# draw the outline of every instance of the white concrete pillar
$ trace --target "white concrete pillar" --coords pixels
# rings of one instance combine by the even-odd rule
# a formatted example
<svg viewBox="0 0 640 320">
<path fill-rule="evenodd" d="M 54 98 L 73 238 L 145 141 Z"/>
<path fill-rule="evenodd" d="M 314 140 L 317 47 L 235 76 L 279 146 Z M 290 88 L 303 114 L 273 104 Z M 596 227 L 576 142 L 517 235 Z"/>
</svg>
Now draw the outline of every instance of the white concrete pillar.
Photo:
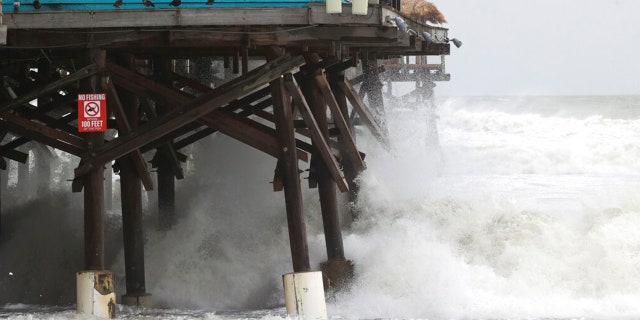
<svg viewBox="0 0 640 320">
<path fill-rule="evenodd" d="M 293 318 L 308 320 L 323 320 L 327 319 L 327 314 L 322 277 L 322 272 L 321 271 L 311 272 L 291 273 L 283 275 L 283 279 L 286 308 L 288 315 Z"/>
<path fill-rule="evenodd" d="M 115 318 L 116 297 L 112 275 L 111 271 L 101 270 L 90 270 L 77 272 L 77 310 L 80 314 L 106 318 Z"/>
</svg>

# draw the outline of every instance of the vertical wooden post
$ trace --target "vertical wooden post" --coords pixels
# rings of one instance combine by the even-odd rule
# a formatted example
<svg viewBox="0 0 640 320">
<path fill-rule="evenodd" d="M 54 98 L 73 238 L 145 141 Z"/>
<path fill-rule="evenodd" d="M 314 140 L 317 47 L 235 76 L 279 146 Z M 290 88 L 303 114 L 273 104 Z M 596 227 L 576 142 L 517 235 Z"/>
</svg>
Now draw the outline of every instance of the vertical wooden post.
<svg viewBox="0 0 640 320">
<path fill-rule="evenodd" d="M 234 55 L 233 56 L 233 74 L 239 74 L 240 70 L 241 59 L 240 55 L 240 51 L 236 51 Z"/>
<path fill-rule="evenodd" d="M 306 233 L 306 226 L 303 211 L 302 194 L 299 176 L 293 121 L 290 97 L 285 88 L 283 77 L 270 82 L 273 100 L 276 129 L 280 147 L 280 159 L 283 165 L 283 179 L 291 252 L 294 272 L 303 272 L 311 270 L 310 266 L 308 248 Z"/>
<path fill-rule="evenodd" d="M 242 73 L 243 75 L 248 73 L 249 69 L 249 50 L 246 46 L 242 48 Z"/>
<path fill-rule="evenodd" d="M 348 201 L 354 204 L 357 200 L 357 196 L 359 191 L 359 187 L 356 181 L 357 176 L 360 174 L 350 159 L 346 154 L 346 151 L 344 147 L 344 143 L 340 143 L 339 151 L 340 151 L 344 175 L 349 187 L 348 196 Z M 339 89 L 338 84 L 340 81 L 344 81 L 342 77 L 342 72 L 338 75 L 331 75 L 328 77 L 333 92 L 341 112 L 348 125 L 349 129 L 354 139 L 356 139 L 355 131 L 355 127 L 349 115 L 347 99 L 343 91 Z M 349 206 L 349 211 L 351 215 L 352 222 L 358 218 L 359 214 L 354 205 Z"/>
<path fill-rule="evenodd" d="M 175 194 L 175 176 L 169 161 L 165 159 L 164 155 L 160 154 L 156 156 L 157 164 L 158 199 L 159 229 L 164 230 L 169 229 L 176 221 Z M 160 57 L 154 57 L 153 62 L 153 67 L 154 77 L 161 83 L 168 83 L 168 78 L 166 60 Z M 156 107 L 156 111 L 159 116 L 169 111 L 167 107 L 157 102 Z"/>
<path fill-rule="evenodd" d="M 312 155 L 312 168 L 314 176 L 318 183 L 319 198 L 321 207 L 328 260 L 345 260 L 344 253 L 336 193 L 336 185 L 331 176 L 326 165 L 315 149 Z M 310 106 L 319 128 L 326 141 L 329 141 L 329 137 L 326 102 L 319 88 L 315 85 L 315 81 L 311 80 L 306 82 L 305 91 L 307 98 L 310 102 Z M 321 73 L 321 70 L 316 71 Z"/>
<path fill-rule="evenodd" d="M 122 296 L 122 303 L 127 305 L 151 307 L 151 296 L 146 293 L 144 250 L 144 234 L 142 204 L 142 194 L 141 179 L 129 154 L 119 159 L 120 173 L 122 217 L 124 248 L 126 294 Z M 127 119 L 132 130 L 138 128 L 139 116 L 139 106 L 137 97 L 130 93 L 122 91 L 118 95 L 125 111 Z M 133 56 L 125 56 L 125 65 L 129 68 L 135 68 Z"/>
<path fill-rule="evenodd" d="M 84 191 L 84 226 L 85 248 L 85 270 L 104 270 L 104 189 L 103 180 L 103 166 L 97 166 L 90 171 L 83 179 Z M 97 148 L 103 144 L 104 133 L 85 133 L 87 143 L 90 144 L 90 148 Z"/>
<path fill-rule="evenodd" d="M 379 73 L 375 54 L 370 57 L 365 53 L 363 64 L 363 72 L 364 78 L 362 86 L 366 94 L 369 105 L 375 119 L 382 130 L 386 132 L 387 131 L 386 122 L 386 117 L 383 98 L 382 89 L 383 86 L 379 79 Z"/>
<path fill-rule="evenodd" d="M 51 155 L 47 153 L 48 151 L 43 149 L 48 147 L 40 145 L 34 148 L 35 165 L 36 175 L 38 183 L 37 190 L 38 195 L 42 195 L 50 191 L 51 175 Z"/>
<path fill-rule="evenodd" d="M 332 178 L 325 163 L 321 158 L 316 150 L 313 151 L 311 165 L 314 176 L 318 184 L 318 188 L 325 238 L 325 242 L 327 254 L 327 261 L 321 263 L 321 268 L 324 275 L 325 285 L 325 289 L 335 288 L 346 284 L 353 275 L 353 266 L 352 262 L 345 259 L 339 212 L 338 208 L 336 184 Z M 319 73 L 323 72 L 320 68 L 311 72 L 311 77 L 304 82 L 303 90 L 312 110 L 315 119 L 322 134 L 327 141 L 329 141 L 329 135 L 327 113 L 327 103 L 323 94 L 320 88 L 314 80 L 314 76 Z"/>
<path fill-rule="evenodd" d="M 32 179 L 29 179 L 29 168 L 30 158 L 24 163 L 17 163 L 17 171 L 18 171 L 16 187 L 16 193 L 23 197 L 25 193 L 29 193 L 30 189 L 29 185 Z M 22 146 L 22 151 L 30 155 L 31 155 L 30 150 L 29 150 L 33 141 Z"/>
<path fill-rule="evenodd" d="M 0 170 L 0 238 L 1 238 L 3 233 L 2 230 L 2 199 L 3 195 L 5 192 L 4 188 L 5 182 L 5 176 L 4 172 L 7 170 Z M 1 143 L 1 138 L 0 141 Z M 0 10 L 1 12 L 1 8 Z"/>
<path fill-rule="evenodd" d="M 175 224 L 176 220 L 175 195 L 175 177 L 170 165 L 161 154 L 158 158 L 157 178 L 158 182 L 158 201 L 159 223 L 160 229 L 164 230 L 168 229 Z"/>
<path fill-rule="evenodd" d="M 104 186 L 103 182 L 104 176 L 104 169 L 102 165 L 98 165 L 91 170 L 83 179 L 84 191 L 84 226 L 85 248 L 85 266 L 86 270 L 104 270 Z M 100 132 L 94 133 L 86 133 L 85 137 L 88 149 L 95 149 L 100 147 L 104 141 L 104 133 Z M 106 57 L 106 53 L 104 50 L 90 49 L 90 60 L 104 67 Z M 87 89 L 94 93 L 98 92 L 100 78 L 96 76 L 89 78 Z"/>
</svg>

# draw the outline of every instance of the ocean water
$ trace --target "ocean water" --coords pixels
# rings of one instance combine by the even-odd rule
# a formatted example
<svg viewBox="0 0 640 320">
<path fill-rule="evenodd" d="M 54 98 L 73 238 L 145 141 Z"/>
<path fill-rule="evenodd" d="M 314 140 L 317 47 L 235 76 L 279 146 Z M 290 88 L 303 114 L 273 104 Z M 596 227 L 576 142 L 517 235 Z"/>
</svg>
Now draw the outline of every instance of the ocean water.
<svg viewBox="0 0 640 320">
<path fill-rule="evenodd" d="M 640 319 L 640 112 L 640 96 L 583 96 L 579 97 L 486 97 L 438 98 L 436 113 L 438 143 L 434 143 L 433 114 L 425 105 L 386 103 L 391 146 L 385 149 L 370 138 L 364 129 L 358 131 L 358 144 L 367 154 L 367 169 L 360 177 L 361 194 L 355 205 L 362 215 L 343 232 L 346 256 L 355 263 L 355 278 L 350 288 L 327 297 L 329 316 L 340 319 Z M 283 194 L 270 191 L 275 160 L 220 135 L 196 146 L 187 168 L 188 177 L 178 183 L 179 223 L 168 232 L 157 231 L 153 205 L 146 210 L 146 257 L 147 287 L 158 307 L 153 309 L 118 308 L 119 319 L 285 319 L 280 276 L 291 271 Z M 71 194 L 66 178 L 52 180 L 53 194 L 25 199 L 3 194 L 3 228 L 9 228 L 0 243 L 0 319 L 80 319 L 74 309 L 74 272 L 82 269 L 81 196 Z M 315 267 L 326 258 L 317 193 L 305 187 L 305 206 L 311 261 Z M 117 197 L 108 217 L 106 260 L 116 276 L 118 294 L 122 294 L 124 277 Z M 73 163 L 64 168 L 65 159 L 61 157 L 59 175 L 66 177 Z"/>
</svg>

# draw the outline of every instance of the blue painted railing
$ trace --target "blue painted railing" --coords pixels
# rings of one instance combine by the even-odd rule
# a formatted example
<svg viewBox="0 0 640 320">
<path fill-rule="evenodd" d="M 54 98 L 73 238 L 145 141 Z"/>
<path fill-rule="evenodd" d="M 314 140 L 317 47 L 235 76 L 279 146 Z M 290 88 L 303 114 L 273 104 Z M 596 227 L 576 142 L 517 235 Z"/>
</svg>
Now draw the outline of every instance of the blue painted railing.
<svg viewBox="0 0 640 320">
<path fill-rule="evenodd" d="M 41 6 L 39 11 L 77 10 L 80 11 L 105 10 L 113 10 L 146 9 L 146 10 L 175 8 L 169 4 L 172 0 L 151 0 L 155 6 L 147 8 L 143 4 L 142 0 L 122 0 L 122 5 L 118 8 L 114 7 L 115 0 L 38 0 Z M 258 8 L 281 7 L 306 7 L 311 2 L 325 2 L 325 0 L 283 0 L 271 1 L 249 0 L 214 0 L 212 5 L 208 5 L 206 0 L 181 0 L 181 5 L 177 8 Z M 20 0 L 20 6 L 17 12 L 37 11 L 34 7 L 34 0 Z M 2 8 L 4 13 L 14 12 L 13 0 L 3 0 Z"/>
</svg>

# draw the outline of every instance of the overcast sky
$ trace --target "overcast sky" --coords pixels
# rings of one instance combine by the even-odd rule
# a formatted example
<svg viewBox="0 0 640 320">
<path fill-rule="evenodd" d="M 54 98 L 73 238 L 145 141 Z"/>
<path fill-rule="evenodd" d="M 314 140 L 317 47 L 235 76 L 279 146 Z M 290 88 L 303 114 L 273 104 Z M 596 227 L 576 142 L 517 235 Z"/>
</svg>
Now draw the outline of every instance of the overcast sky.
<svg viewBox="0 0 640 320">
<path fill-rule="evenodd" d="M 575 95 L 640 94 L 640 0 L 431 0 L 439 7 L 448 21 L 449 34 L 462 40 L 464 44 L 459 50 L 452 45 L 452 54 L 447 60 L 447 70 L 452 76 L 450 83 L 438 83 L 438 95 L 458 96 L 463 95 Z"/>
</svg>

